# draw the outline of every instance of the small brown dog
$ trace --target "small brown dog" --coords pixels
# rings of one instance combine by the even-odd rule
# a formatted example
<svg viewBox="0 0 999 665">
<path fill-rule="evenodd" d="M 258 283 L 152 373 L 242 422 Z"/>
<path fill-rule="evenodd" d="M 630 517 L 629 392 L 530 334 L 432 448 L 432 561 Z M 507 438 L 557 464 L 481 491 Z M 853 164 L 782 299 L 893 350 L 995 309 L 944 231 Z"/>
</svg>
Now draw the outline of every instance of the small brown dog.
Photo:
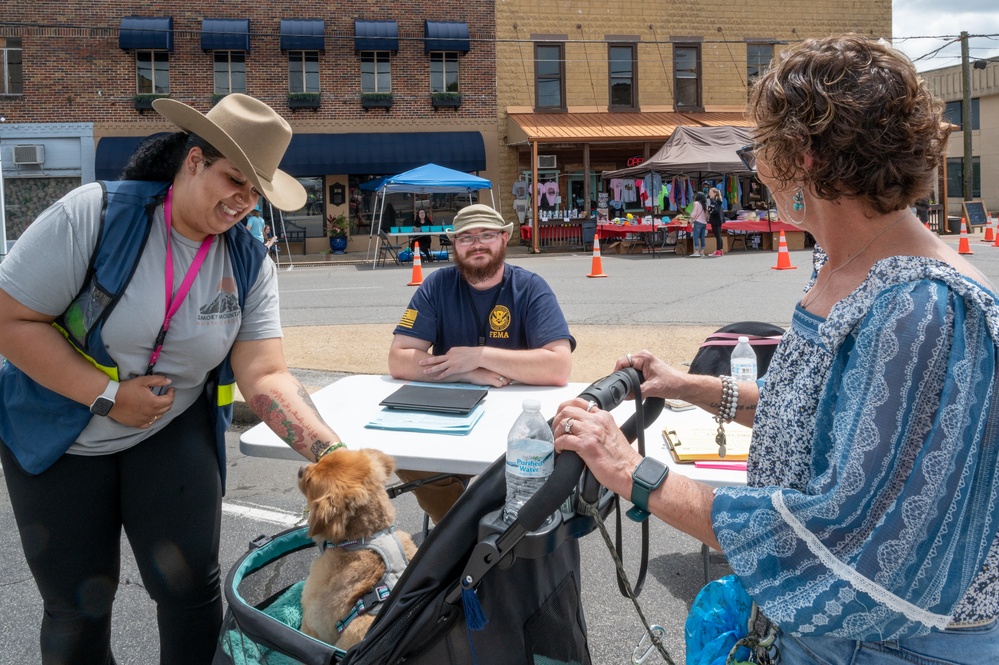
<svg viewBox="0 0 999 665">
<path fill-rule="evenodd" d="M 416 548 L 408 532 L 394 531 L 395 510 L 385 489 L 385 483 L 394 469 L 394 460 L 380 451 L 371 449 L 351 450 L 340 448 L 322 457 L 319 462 L 300 467 L 298 485 L 307 499 L 309 536 L 325 549 L 312 564 L 302 595 L 302 632 L 346 651 L 363 638 L 374 619 L 371 608 L 386 597 L 408 561 L 415 555 Z"/>
</svg>

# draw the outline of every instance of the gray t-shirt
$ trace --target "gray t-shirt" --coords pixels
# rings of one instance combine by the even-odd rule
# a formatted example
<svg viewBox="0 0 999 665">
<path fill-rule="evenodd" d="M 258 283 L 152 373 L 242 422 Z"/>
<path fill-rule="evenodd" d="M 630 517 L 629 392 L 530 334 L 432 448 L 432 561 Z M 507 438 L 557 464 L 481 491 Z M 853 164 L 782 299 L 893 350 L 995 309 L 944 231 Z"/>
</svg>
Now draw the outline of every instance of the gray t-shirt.
<svg viewBox="0 0 999 665">
<path fill-rule="evenodd" d="M 154 370 L 169 377 L 176 392 L 172 409 L 148 429 L 140 430 L 95 415 L 68 452 L 86 455 L 106 454 L 128 448 L 151 435 L 189 407 L 201 395 L 207 376 L 225 357 L 235 341 L 281 338 L 276 268 L 272 262 L 264 260 L 257 281 L 246 296 L 242 313 L 238 307 L 237 284 L 223 238 L 217 236 L 178 312 L 172 317 L 163 348 Z M 21 304 L 43 314 L 58 316 L 68 307 L 82 286 L 99 231 L 103 188 L 95 182 L 72 191 L 41 214 L 27 229 L 0 267 L 0 288 Z M 166 231 L 162 204 L 157 208 L 150 235 L 132 279 L 104 327 L 102 336 L 108 352 L 118 365 L 120 381 L 144 374 L 165 314 L 165 283 Z M 174 275 L 173 294 L 179 288 L 201 244 L 174 232 L 170 233 Z"/>
</svg>

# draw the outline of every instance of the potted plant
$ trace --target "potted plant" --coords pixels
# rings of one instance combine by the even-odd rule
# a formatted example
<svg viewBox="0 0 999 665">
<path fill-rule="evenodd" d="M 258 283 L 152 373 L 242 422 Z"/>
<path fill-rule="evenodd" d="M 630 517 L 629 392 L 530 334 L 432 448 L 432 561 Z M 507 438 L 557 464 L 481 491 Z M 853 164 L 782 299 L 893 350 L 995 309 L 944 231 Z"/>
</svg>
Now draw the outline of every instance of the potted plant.
<svg viewBox="0 0 999 665">
<path fill-rule="evenodd" d="M 320 93 L 312 92 L 296 92 L 288 94 L 288 105 L 290 109 L 295 110 L 301 108 L 312 109 L 314 110 L 319 108 L 321 103 Z"/>
<path fill-rule="evenodd" d="M 134 108 L 139 111 L 150 110 L 152 109 L 152 102 L 157 99 L 167 97 L 170 95 L 162 94 L 137 94 L 133 96 Z"/>
<path fill-rule="evenodd" d="M 390 93 L 362 93 L 361 98 L 362 108 L 366 110 L 372 108 L 381 108 L 390 109 L 393 104 L 393 95 Z"/>
<path fill-rule="evenodd" d="M 326 233 L 329 239 L 330 251 L 334 254 L 344 254 L 349 238 L 349 221 L 346 215 L 341 213 L 335 216 L 331 215 L 327 215 L 326 220 Z"/>
<path fill-rule="evenodd" d="M 432 93 L 432 104 L 434 109 L 443 108 L 459 108 L 462 103 L 462 94 L 458 92 L 443 91 L 445 92 L 436 92 Z"/>
</svg>

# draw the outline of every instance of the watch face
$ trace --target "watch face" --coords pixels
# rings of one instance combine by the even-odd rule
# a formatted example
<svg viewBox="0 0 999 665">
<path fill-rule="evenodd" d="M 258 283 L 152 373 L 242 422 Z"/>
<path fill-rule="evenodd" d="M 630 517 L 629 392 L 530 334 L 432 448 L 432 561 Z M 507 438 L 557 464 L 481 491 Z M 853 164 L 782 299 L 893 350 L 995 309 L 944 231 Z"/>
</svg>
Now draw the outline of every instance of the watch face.
<svg viewBox="0 0 999 665">
<path fill-rule="evenodd" d="M 96 399 L 90 410 L 94 415 L 103 416 L 107 416 L 115 403 L 114 401 L 102 396 Z"/>
<path fill-rule="evenodd" d="M 646 457 L 636 468 L 633 475 L 634 479 L 642 482 L 649 486 L 657 486 L 665 476 L 669 469 L 661 462 L 653 458 Z"/>
</svg>

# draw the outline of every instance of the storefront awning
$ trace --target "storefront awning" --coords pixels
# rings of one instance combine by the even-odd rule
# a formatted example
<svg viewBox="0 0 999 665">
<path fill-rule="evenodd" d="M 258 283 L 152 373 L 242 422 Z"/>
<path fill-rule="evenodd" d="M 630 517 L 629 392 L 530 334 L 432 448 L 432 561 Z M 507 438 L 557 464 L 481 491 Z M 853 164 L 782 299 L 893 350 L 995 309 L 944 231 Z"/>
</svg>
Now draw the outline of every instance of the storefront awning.
<svg viewBox="0 0 999 665">
<path fill-rule="evenodd" d="M 292 175 L 301 177 L 334 174 L 364 175 L 369 174 L 397 174 L 431 162 L 462 172 L 481 171 L 486 169 L 485 145 L 480 132 L 415 132 L 403 133 L 295 134 L 280 164 L 280 168 Z M 117 179 L 132 153 L 144 137 L 106 137 L 97 142 L 95 172 L 98 179 Z"/>
<path fill-rule="evenodd" d="M 204 18 L 202 22 L 201 47 L 204 51 L 221 50 L 250 51 L 249 24 L 249 19 L 222 19 Z"/>
<path fill-rule="evenodd" d="M 425 21 L 425 52 L 437 51 L 468 52 L 470 48 L 470 41 L 468 24 L 464 22 L 439 22 Z"/>
<path fill-rule="evenodd" d="M 710 126 L 752 126 L 742 113 L 722 112 L 688 113 L 666 112 L 651 112 L 629 113 L 599 112 L 591 113 L 508 113 L 507 132 L 508 145 L 519 145 L 533 143 L 577 143 L 665 141 L 679 125 Z"/>
<path fill-rule="evenodd" d="M 389 20 L 379 21 L 371 21 L 355 20 L 355 51 L 386 51 L 399 52 L 398 25 L 396 21 Z"/>
<path fill-rule="evenodd" d="M 124 50 L 145 49 L 152 49 L 173 51 L 173 30 L 172 17 L 148 17 L 129 16 L 121 18 L 119 34 L 119 47 Z"/>
<path fill-rule="evenodd" d="M 285 51 L 325 51 L 325 22 L 321 19 L 280 19 L 280 50 Z"/>
</svg>

